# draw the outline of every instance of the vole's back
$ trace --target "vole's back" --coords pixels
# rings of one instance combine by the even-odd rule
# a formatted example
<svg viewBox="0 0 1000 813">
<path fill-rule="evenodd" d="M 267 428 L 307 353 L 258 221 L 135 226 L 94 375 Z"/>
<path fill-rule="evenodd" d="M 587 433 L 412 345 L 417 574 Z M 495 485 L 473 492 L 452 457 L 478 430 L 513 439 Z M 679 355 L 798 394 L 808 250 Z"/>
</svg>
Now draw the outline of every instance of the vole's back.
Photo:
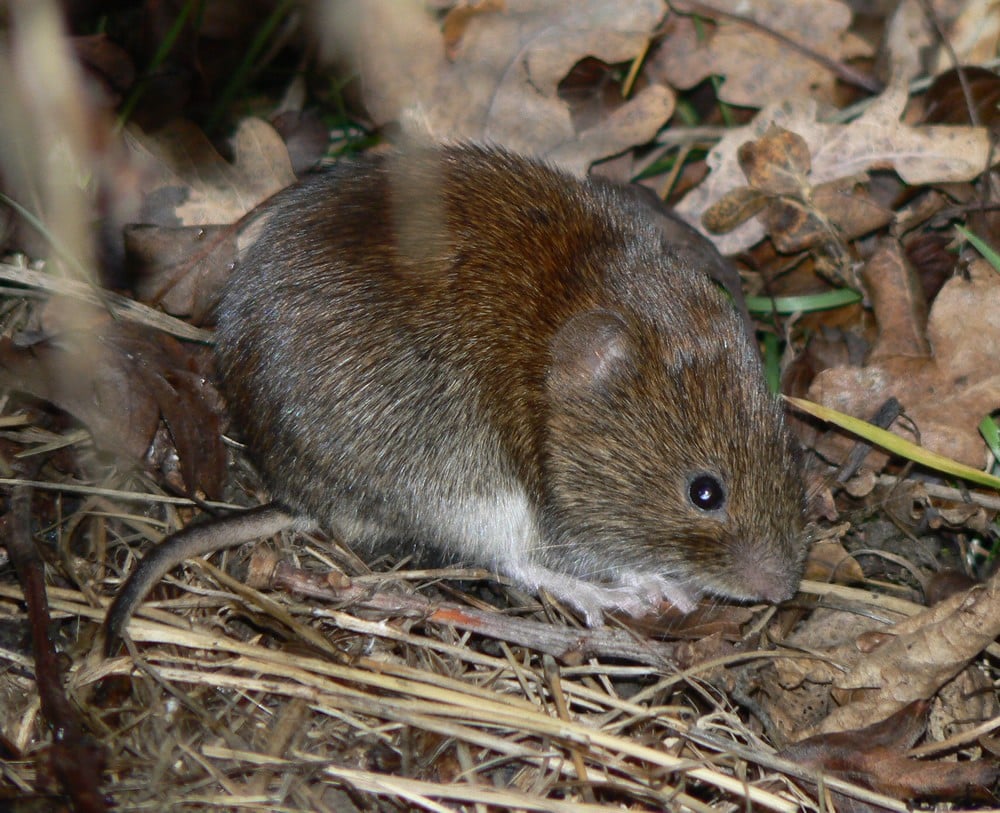
<svg viewBox="0 0 1000 813">
<path fill-rule="evenodd" d="M 609 253 L 622 251 L 624 226 L 614 219 L 618 207 L 636 205 L 611 187 L 596 186 L 588 195 L 567 194 L 564 178 L 513 156 L 474 148 L 348 162 L 286 191 L 269 207 L 254 243 L 242 257 L 221 304 L 217 342 L 223 380 L 232 411 L 277 499 L 320 520 L 343 522 L 346 505 L 361 522 L 432 536 L 457 503 L 491 499 L 497 492 L 540 491 L 538 460 L 548 342 L 568 315 L 603 303 Z M 638 216 L 634 222 L 656 240 L 654 231 Z"/>
</svg>

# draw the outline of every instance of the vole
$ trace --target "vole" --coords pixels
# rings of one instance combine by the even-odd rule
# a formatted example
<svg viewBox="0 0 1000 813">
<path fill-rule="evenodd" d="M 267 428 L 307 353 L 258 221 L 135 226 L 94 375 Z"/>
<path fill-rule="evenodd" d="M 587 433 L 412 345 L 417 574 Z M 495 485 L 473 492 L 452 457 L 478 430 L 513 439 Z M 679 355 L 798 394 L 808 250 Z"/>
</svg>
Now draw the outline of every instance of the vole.
<svg viewBox="0 0 1000 813">
<path fill-rule="evenodd" d="M 726 295 L 689 261 L 699 254 L 669 241 L 637 194 L 598 179 L 578 180 L 536 161 L 495 148 L 460 145 L 422 148 L 344 162 L 272 197 L 244 226 L 237 263 L 217 310 L 217 355 L 224 395 L 275 503 L 253 512 L 190 527 L 155 547 L 132 574 L 107 615 L 108 639 L 114 642 L 141 599 L 166 572 L 186 559 L 299 525 L 327 528 L 367 550 L 392 544 L 401 552 L 431 550 L 455 560 L 489 567 L 530 591 L 545 590 L 599 625 L 606 610 L 642 615 L 668 601 L 685 613 L 704 595 L 779 602 L 795 593 L 804 559 L 802 476 L 778 400 L 768 392 L 755 349 Z"/>
</svg>

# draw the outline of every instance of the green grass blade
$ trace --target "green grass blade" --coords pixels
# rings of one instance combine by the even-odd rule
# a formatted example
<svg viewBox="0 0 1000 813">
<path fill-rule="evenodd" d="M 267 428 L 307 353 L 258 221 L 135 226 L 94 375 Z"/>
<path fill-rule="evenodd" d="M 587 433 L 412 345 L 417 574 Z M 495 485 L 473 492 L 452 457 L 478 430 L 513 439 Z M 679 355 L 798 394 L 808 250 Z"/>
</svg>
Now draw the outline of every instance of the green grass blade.
<svg viewBox="0 0 1000 813">
<path fill-rule="evenodd" d="M 893 433 L 875 426 L 865 421 L 806 400 L 784 395 L 785 400 L 796 408 L 819 419 L 840 427 L 892 453 L 937 471 L 995 489 L 1000 491 L 1000 479 L 919 446 Z"/>
<path fill-rule="evenodd" d="M 956 229 L 960 235 L 975 247 L 991 265 L 996 271 L 1000 272 L 1000 255 L 994 250 L 984 240 L 960 225 L 956 225 Z"/>
<path fill-rule="evenodd" d="M 751 313 L 760 314 L 770 314 L 775 313 L 786 314 L 826 310 L 860 302 L 863 298 L 858 292 L 848 289 L 838 289 L 818 294 L 774 297 L 754 296 L 746 297 L 747 307 Z"/>
<path fill-rule="evenodd" d="M 982 420 L 979 426 L 979 430 L 988 445 L 993 456 L 996 460 L 1000 460 L 1000 426 L 992 416 L 986 415 Z"/>
</svg>

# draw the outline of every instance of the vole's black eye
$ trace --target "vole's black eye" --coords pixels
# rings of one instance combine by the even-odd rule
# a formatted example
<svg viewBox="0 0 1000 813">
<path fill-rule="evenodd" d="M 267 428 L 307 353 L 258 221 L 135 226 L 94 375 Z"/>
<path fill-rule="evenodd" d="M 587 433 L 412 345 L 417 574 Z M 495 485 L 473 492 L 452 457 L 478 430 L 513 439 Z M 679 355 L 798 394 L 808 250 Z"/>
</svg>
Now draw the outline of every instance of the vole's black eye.
<svg viewBox="0 0 1000 813">
<path fill-rule="evenodd" d="M 721 482 L 715 476 L 708 474 L 699 474 L 690 481 L 688 495 L 691 502 L 696 508 L 705 511 L 715 511 L 724 505 L 726 494 Z"/>
</svg>

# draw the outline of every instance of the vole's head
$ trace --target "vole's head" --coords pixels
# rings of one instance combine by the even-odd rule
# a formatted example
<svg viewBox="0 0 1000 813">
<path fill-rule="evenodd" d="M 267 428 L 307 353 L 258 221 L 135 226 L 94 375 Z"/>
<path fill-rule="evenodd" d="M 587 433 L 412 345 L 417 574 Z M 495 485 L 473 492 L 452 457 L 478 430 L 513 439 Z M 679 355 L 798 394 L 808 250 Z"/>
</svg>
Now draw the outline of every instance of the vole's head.
<svg viewBox="0 0 1000 813">
<path fill-rule="evenodd" d="M 735 313 L 714 286 L 701 278 L 683 281 L 685 294 L 659 314 L 638 313 L 630 307 L 584 310 L 565 323 L 553 338 L 547 384 L 549 403 L 545 461 L 549 517 L 556 541 L 551 560 L 587 579 L 634 583 L 650 577 L 671 583 L 683 606 L 702 593 L 749 600 L 781 601 L 795 593 L 804 557 L 802 476 L 778 400 L 767 391 L 760 365 Z"/>
</svg>

